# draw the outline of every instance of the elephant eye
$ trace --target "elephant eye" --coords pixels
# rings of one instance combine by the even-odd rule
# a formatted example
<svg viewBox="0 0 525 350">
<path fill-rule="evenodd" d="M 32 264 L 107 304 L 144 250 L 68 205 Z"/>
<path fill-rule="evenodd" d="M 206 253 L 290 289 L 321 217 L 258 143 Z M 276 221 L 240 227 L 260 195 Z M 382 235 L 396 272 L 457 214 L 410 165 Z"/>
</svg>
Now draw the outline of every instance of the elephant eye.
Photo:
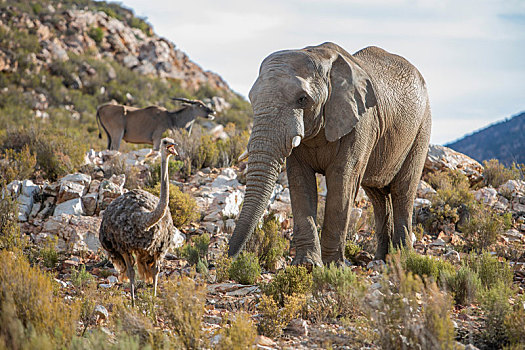
<svg viewBox="0 0 525 350">
<path fill-rule="evenodd" d="M 306 96 L 301 96 L 297 101 L 298 105 L 302 107 L 305 107 L 307 105 L 308 99 Z"/>
</svg>

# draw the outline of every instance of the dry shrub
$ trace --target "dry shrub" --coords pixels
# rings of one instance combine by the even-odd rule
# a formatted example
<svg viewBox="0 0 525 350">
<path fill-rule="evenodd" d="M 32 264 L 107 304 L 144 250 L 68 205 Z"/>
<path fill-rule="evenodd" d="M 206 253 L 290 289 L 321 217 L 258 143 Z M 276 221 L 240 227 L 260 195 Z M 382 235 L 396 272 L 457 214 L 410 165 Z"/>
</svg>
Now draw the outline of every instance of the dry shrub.
<svg viewBox="0 0 525 350">
<path fill-rule="evenodd" d="M 203 286 L 198 285 L 196 281 L 188 277 L 181 277 L 164 283 L 164 290 L 160 299 L 165 314 L 168 325 L 172 328 L 177 337 L 176 341 L 181 346 L 187 349 L 197 349 L 206 348 L 208 344 L 207 339 L 201 327 L 204 311 L 205 297 L 206 292 Z"/>
<path fill-rule="evenodd" d="M 19 152 L 11 149 L 7 149 L 0 153 L 0 178 L 4 179 L 7 184 L 14 180 L 21 180 L 26 179 L 32 176 L 36 163 L 36 156 L 30 152 L 29 145 L 24 145 Z"/>
<path fill-rule="evenodd" d="M 487 161 L 483 161 L 483 172 L 484 184 L 491 187 L 497 188 L 509 180 L 517 180 L 522 178 L 522 173 L 524 168 L 513 163 L 511 167 L 507 168 L 496 159 L 492 159 Z"/>
<path fill-rule="evenodd" d="M 361 299 L 365 291 L 363 283 L 351 269 L 343 267 L 339 267 L 334 264 L 330 264 L 330 266 L 319 267 L 315 267 L 312 272 L 313 282 L 313 295 L 308 301 L 308 311 L 310 318 L 319 321 L 333 320 L 340 317 L 349 317 L 356 316 L 360 313 Z"/>
<path fill-rule="evenodd" d="M 499 214 L 493 210 L 478 203 L 476 203 L 471 207 L 469 219 L 464 224 L 460 225 L 460 229 L 469 245 L 478 251 L 484 250 L 495 244 L 499 236 L 505 229 L 507 225 L 505 218 L 506 217 Z"/>
<path fill-rule="evenodd" d="M 175 227 L 180 228 L 189 224 L 197 220 L 200 215 L 197 209 L 197 205 L 195 199 L 190 195 L 181 191 L 177 186 L 169 186 L 169 207 Z M 158 184 L 153 188 L 146 188 L 149 192 L 157 196 L 160 194 L 160 184 Z"/>
<path fill-rule="evenodd" d="M 31 267 L 24 257 L 15 253 L 4 250 L 0 252 L 0 311 L 13 313 L 11 322 L 20 322 L 24 330 L 34 331 L 35 334 L 49 337 L 58 349 L 67 346 L 75 334 L 76 322 L 79 316 L 79 303 L 66 303 L 55 295 L 55 288 L 51 276 L 43 272 L 37 267 Z M 3 339 L 5 343 L 10 339 Z"/>
<path fill-rule="evenodd" d="M 420 277 L 409 272 L 407 273 L 403 270 L 399 253 L 390 256 L 389 269 L 384 275 L 381 289 L 369 296 L 369 305 L 372 319 L 378 332 L 380 347 L 386 349 L 451 349 L 455 347 L 453 326 L 450 316 L 452 306 L 450 298 L 444 293 L 439 290 L 435 282 L 431 281 L 423 281 Z"/>
<path fill-rule="evenodd" d="M 222 350 L 235 350 L 254 349 L 256 348 L 255 343 L 257 335 L 257 331 L 248 314 L 244 312 L 240 312 L 234 316 L 230 314 L 228 320 L 229 326 L 223 326 L 219 332 L 220 338 L 219 342 L 215 348 Z"/>
<path fill-rule="evenodd" d="M 230 268 L 232 263 L 232 259 L 230 258 L 225 254 L 218 258 L 215 263 L 216 267 L 216 282 L 219 283 L 223 282 L 229 279 L 230 277 Z"/>
<path fill-rule="evenodd" d="M 285 295 L 283 299 L 283 306 L 280 306 L 271 296 L 263 295 L 258 306 L 259 313 L 262 315 L 258 325 L 258 329 L 261 334 L 271 337 L 276 337 L 280 335 L 283 329 L 288 325 L 290 321 L 298 316 L 304 308 L 306 303 L 306 297 L 303 295 L 292 294 L 294 295 Z"/>
<path fill-rule="evenodd" d="M 20 152 L 27 146 L 31 154 L 36 155 L 37 169 L 43 172 L 43 175 L 50 180 L 55 180 L 59 177 L 75 171 L 84 162 L 84 156 L 87 150 L 87 145 L 81 141 L 81 138 L 72 131 L 47 128 L 42 128 L 38 130 L 35 128 L 20 128 L 7 130 L 6 136 L 2 140 L 0 149 L 4 150 L 9 149 Z"/>
<path fill-rule="evenodd" d="M 24 241 L 21 235 L 20 229 L 17 218 L 18 216 L 18 205 L 16 201 L 6 190 L 6 183 L 2 181 L 0 184 L 0 249 L 4 249 L 11 250 L 15 248 L 23 248 Z"/>
</svg>

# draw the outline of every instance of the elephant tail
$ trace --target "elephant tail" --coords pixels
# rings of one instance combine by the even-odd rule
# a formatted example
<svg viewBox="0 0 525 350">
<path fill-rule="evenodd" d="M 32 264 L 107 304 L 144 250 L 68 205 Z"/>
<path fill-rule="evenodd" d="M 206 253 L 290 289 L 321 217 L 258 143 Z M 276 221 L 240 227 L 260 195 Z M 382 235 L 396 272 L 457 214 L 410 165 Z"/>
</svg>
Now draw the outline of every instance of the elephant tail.
<svg viewBox="0 0 525 350">
<path fill-rule="evenodd" d="M 97 125 L 99 133 L 98 137 L 100 138 L 98 139 L 102 139 L 102 137 L 100 125 L 101 124 L 100 119 L 99 109 L 97 109 L 96 117 Z"/>
</svg>

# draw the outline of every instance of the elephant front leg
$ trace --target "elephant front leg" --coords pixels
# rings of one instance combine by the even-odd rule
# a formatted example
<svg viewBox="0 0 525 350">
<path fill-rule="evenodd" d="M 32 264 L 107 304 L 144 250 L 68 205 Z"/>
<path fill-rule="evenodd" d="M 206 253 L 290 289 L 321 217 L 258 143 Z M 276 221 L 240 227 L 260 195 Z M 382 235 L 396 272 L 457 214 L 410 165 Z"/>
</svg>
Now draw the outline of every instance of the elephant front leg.
<svg viewBox="0 0 525 350">
<path fill-rule="evenodd" d="M 293 264 L 298 265 L 322 265 L 320 244 L 316 225 L 317 203 L 317 187 L 315 173 L 313 169 L 308 165 L 299 161 L 292 151 L 292 155 L 287 160 L 287 171 L 294 222 L 293 237 L 292 245 L 295 247 L 296 253 Z"/>
<path fill-rule="evenodd" d="M 358 176 L 354 177 L 346 176 L 338 171 L 332 174 L 327 174 L 327 193 L 324 221 L 321 236 L 322 260 L 324 264 L 329 264 L 333 262 L 339 265 L 344 265 L 344 253 L 347 233 L 350 222 L 350 215 L 357 190 L 359 186 L 358 180 Z"/>
</svg>

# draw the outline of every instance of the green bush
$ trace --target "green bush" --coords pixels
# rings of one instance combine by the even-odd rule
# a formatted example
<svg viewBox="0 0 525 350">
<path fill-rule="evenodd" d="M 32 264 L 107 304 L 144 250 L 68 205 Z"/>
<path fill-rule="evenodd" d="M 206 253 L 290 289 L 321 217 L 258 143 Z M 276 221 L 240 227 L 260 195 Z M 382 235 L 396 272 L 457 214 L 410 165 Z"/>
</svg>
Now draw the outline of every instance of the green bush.
<svg viewBox="0 0 525 350">
<path fill-rule="evenodd" d="M 279 261 L 289 249 L 289 241 L 283 236 L 280 223 L 273 213 L 264 218 L 261 227 L 257 227 L 246 246 L 246 250 L 253 253 L 258 256 L 259 261 L 264 268 L 271 271 L 275 271 Z"/>
<path fill-rule="evenodd" d="M 207 257 L 208 249 L 210 241 L 210 236 L 205 233 L 201 235 L 193 237 L 191 241 L 185 244 L 182 248 L 182 253 L 183 257 L 187 260 L 190 265 L 195 266 L 199 264 L 199 262 L 204 262 L 207 266 Z"/>
<path fill-rule="evenodd" d="M 497 188 L 509 180 L 518 180 L 522 178 L 523 168 L 513 163 L 511 167 L 507 168 L 496 159 L 492 159 L 487 161 L 483 161 L 483 172 L 484 184 L 491 187 Z"/>
<path fill-rule="evenodd" d="M 280 306 L 284 305 L 285 296 L 300 295 L 304 295 L 312 290 L 313 279 L 312 276 L 304 266 L 288 266 L 283 270 L 279 271 L 273 280 L 262 288 L 264 294 L 272 297 Z"/>
<path fill-rule="evenodd" d="M 271 337 L 276 337 L 280 335 L 283 328 L 287 326 L 292 319 L 296 318 L 305 306 L 306 298 L 304 295 L 298 295 L 294 294 L 284 296 L 282 305 L 275 301 L 271 296 L 263 295 L 258 305 L 258 310 L 261 316 L 258 326 L 258 329 L 261 334 Z"/>
<path fill-rule="evenodd" d="M 252 253 L 246 252 L 242 252 L 237 258 L 233 260 L 230 266 L 229 273 L 230 278 L 235 281 L 242 284 L 254 284 L 259 277 L 260 277 L 261 271 L 258 258 Z"/>
<path fill-rule="evenodd" d="M 492 255 L 488 252 L 484 252 L 479 255 L 471 253 L 466 260 L 465 264 L 478 274 L 479 277 L 484 288 L 488 289 L 501 283 L 508 286 L 512 285 L 513 279 L 513 271 L 509 264 L 504 260 L 500 262 L 498 257 Z"/>
<path fill-rule="evenodd" d="M 197 220 L 200 216 L 195 199 L 190 195 L 181 191 L 177 186 L 173 185 L 169 187 L 169 207 L 175 227 L 180 228 L 189 224 Z M 158 184 L 153 188 L 147 188 L 146 190 L 159 197 L 160 191 L 160 184 Z"/>
<path fill-rule="evenodd" d="M 332 320 L 341 317 L 348 317 L 355 316 L 359 313 L 362 295 L 364 294 L 364 286 L 353 271 L 349 268 L 339 267 L 333 264 L 327 267 L 314 267 L 312 271 L 313 289 L 313 296 L 307 301 L 310 318 L 317 321 Z"/>
<path fill-rule="evenodd" d="M 61 176 L 74 172 L 83 162 L 87 147 L 80 139 L 76 138 L 72 132 L 64 130 L 54 130 L 50 128 L 39 129 L 33 128 L 28 129 L 20 128 L 18 129 L 9 129 L 1 142 L 1 150 L 11 149 L 17 151 L 22 151 L 25 147 L 29 148 L 30 153 L 36 154 L 37 169 L 43 172 L 47 179 L 55 180 Z"/>
<path fill-rule="evenodd" d="M 485 311 L 485 326 L 483 329 L 483 337 L 486 345 L 490 348 L 497 348 L 504 344 L 508 343 L 509 334 L 504 326 L 507 315 L 511 312 L 511 306 L 509 302 L 509 297 L 512 293 L 508 285 L 501 282 L 499 282 L 480 295 L 482 309 Z"/>
<path fill-rule="evenodd" d="M 56 348 L 66 348 L 75 334 L 76 324 L 79 314 L 79 303 L 66 303 L 53 293 L 56 289 L 51 276 L 43 272 L 37 267 L 31 267 L 26 259 L 22 256 L 6 250 L 0 250 L 0 313 L 4 319 L 4 312 L 11 312 L 9 323 L 22 325 L 24 330 L 33 330 L 37 335 L 48 336 L 47 341 L 52 342 Z M 11 339 L 7 338 L 2 341 L 8 345 Z M 1 330 L 0 336 L 5 336 Z"/>
<path fill-rule="evenodd" d="M 438 283 L 442 283 L 443 274 L 455 274 L 455 267 L 449 262 L 429 256 L 421 255 L 414 251 L 406 249 L 408 250 L 402 250 L 401 254 L 402 264 L 404 269 L 413 273 L 413 274 L 418 275 L 422 278 L 428 277 Z"/>
<path fill-rule="evenodd" d="M 499 236 L 506 229 L 506 222 L 505 217 L 499 214 L 491 209 L 480 204 L 476 204 L 471 207 L 469 219 L 464 224 L 459 227 L 469 245 L 478 251 L 484 250 L 496 243 Z"/>
<path fill-rule="evenodd" d="M 93 279 L 93 277 L 90 273 L 86 271 L 85 265 L 81 265 L 80 269 L 73 268 L 71 272 L 71 281 L 75 287 L 79 288 L 84 287 L 90 283 Z"/>
<path fill-rule="evenodd" d="M 379 293 L 371 298 L 368 310 L 374 327 L 378 334 L 378 346 L 383 349 L 453 349 L 455 345 L 454 329 L 451 318 L 451 312 L 452 306 L 450 298 L 439 290 L 435 282 L 431 281 L 423 281 L 420 277 L 409 272 L 407 273 L 402 269 L 400 253 L 390 255 L 389 268 L 383 276 L 382 286 Z"/>
<path fill-rule="evenodd" d="M 57 265 L 59 258 L 58 253 L 56 249 L 56 244 L 58 239 L 56 237 L 50 238 L 52 237 L 48 237 L 42 244 L 38 252 L 38 255 L 41 259 L 44 266 L 48 268 L 53 268 Z"/>
<path fill-rule="evenodd" d="M 445 273 L 443 277 L 445 286 L 453 293 L 456 303 L 460 305 L 467 305 L 476 301 L 480 292 L 482 291 L 482 283 L 477 273 L 467 266 L 463 266 L 455 273 Z"/>
<path fill-rule="evenodd" d="M 88 31 L 88 35 L 98 44 L 100 44 L 102 41 L 104 37 L 104 32 L 102 28 L 98 27 L 91 27 Z"/>
<path fill-rule="evenodd" d="M 517 299 L 512 308 L 505 318 L 504 322 L 504 326 L 506 330 L 510 344 L 510 349 L 518 349 L 522 348 L 525 344 L 525 297 L 521 296 L 521 297 Z"/>
</svg>

